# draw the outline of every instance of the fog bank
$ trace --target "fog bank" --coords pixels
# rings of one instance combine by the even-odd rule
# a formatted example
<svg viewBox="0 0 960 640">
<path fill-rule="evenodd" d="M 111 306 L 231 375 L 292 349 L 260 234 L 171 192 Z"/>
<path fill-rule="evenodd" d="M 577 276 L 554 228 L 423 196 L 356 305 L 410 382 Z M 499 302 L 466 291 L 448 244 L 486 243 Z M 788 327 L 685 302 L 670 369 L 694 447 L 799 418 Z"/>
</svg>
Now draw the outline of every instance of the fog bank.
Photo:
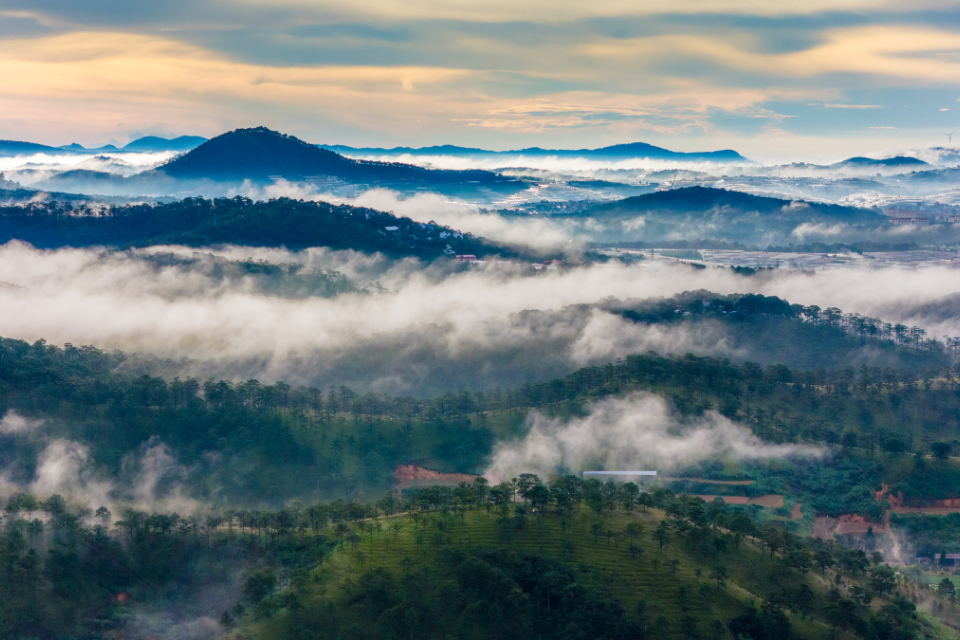
<svg viewBox="0 0 960 640">
<path fill-rule="evenodd" d="M 711 410 L 699 418 L 682 422 L 674 415 L 663 398 L 645 393 L 636 393 L 624 398 L 609 398 L 591 405 L 587 416 L 564 421 L 549 419 L 534 411 L 528 419 L 529 432 L 517 442 L 498 442 L 485 475 L 496 482 L 514 477 L 523 472 L 534 472 L 546 477 L 554 473 L 579 473 L 586 470 L 655 470 L 663 472 L 717 458 L 736 461 L 792 457 L 821 457 L 824 452 L 818 447 L 766 443 L 746 429 Z"/>
</svg>

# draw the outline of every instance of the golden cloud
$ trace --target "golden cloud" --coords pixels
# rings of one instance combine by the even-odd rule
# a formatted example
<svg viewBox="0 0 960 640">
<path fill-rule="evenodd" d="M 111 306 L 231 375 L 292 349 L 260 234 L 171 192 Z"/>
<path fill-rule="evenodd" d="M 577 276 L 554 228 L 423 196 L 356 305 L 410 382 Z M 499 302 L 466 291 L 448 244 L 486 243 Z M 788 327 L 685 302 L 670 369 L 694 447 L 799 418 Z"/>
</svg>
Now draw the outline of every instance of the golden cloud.
<svg viewBox="0 0 960 640">
<path fill-rule="evenodd" d="M 466 2 L 460 0 L 354 0 L 349 3 L 333 0 L 234 0 L 234 5 L 282 7 L 312 14 L 354 16 L 369 20 L 392 20 L 433 19 L 494 22 L 517 21 L 555 22 L 601 17 L 638 16 L 661 14 L 724 14 L 774 16 L 805 15 L 827 12 L 903 11 L 904 3 L 900 0 L 808 0 L 804 2 L 775 2 L 768 0 L 596 0 L 589 2 L 574 0 L 486 0 L 482 2 Z M 910 10 L 937 9 L 941 10 L 960 5 L 956 0 L 911 0 Z"/>
<path fill-rule="evenodd" d="M 877 75 L 925 82 L 954 83 L 960 80 L 960 61 L 955 62 L 939 54 L 945 51 L 960 52 L 960 33 L 921 27 L 871 26 L 826 31 L 819 44 L 802 51 L 778 54 L 748 49 L 738 40 L 682 35 L 670 35 L 590 43 L 581 47 L 584 54 L 595 58 L 650 65 L 667 57 L 676 58 L 682 56 L 707 59 L 721 66 L 752 72 L 784 77 L 811 77 L 832 73 L 852 73 Z"/>
</svg>

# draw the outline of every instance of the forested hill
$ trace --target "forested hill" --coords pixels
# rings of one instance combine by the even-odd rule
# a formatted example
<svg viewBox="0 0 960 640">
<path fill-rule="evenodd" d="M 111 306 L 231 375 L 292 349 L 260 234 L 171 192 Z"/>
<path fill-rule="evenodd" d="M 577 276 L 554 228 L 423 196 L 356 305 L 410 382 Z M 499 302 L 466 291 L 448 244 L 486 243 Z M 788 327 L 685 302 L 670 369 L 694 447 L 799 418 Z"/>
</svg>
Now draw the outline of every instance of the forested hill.
<svg viewBox="0 0 960 640">
<path fill-rule="evenodd" d="M 594 149 L 545 149 L 537 147 L 506 151 L 496 151 L 447 145 L 418 148 L 402 147 L 388 148 L 358 148 L 341 145 L 318 145 L 322 148 L 346 154 L 379 155 L 406 155 L 425 156 L 438 155 L 463 157 L 480 156 L 525 156 L 542 157 L 546 156 L 600 158 L 648 158 L 704 162 L 727 162 L 750 163 L 748 159 L 733 150 L 724 150 L 704 152 L 679 152 L 640 142 L 635 142 Z"/>
<path fill-rule="evenodd" d="M 616 218 L 643 216 L 672 222 L 690 218 L 738 221 L 755 225 L 774 221 L 794 224 L 819 221 L 844 222 L 852 224 L 878 224 L 888 220 L 885 216 L 870 210 L 816 202 L 794 201 L 727 190 L 695 186 L 635 196 L 607 204 L 601 204 L 586 210 L 581 215 Z"/>
<path fill-rule="evenodd" d="M 34 430 L 0 434 L 3 470 L 10 481 L 28 484 L 45 443 L 55 440 L 75 441 L 89 449 L 89 462 L 101 476 L 119 479 L 148 442 L 162 443 L 182 466 L 185 493 L 212 498 L 219 496 L 237 503 L 283 502 L 296 497 L 374 496 L 388 489 L 396 465 L 415 463 L 443 471 L 473 473 L 482 471 L 495 442 L 524 435 L 531 409 L 561 419 L 585 415 L 592 401 L 644 390 L 666 397 L 682 420 L 713 409 L 769 440 L 787 443 L 815 443 L 852 450 L 924 453 L 955 436 L 960 412 L 960 379 L 947 358 L 928 356 L 923 370 L 864 367 L 814 371 L 690 356 L 631 355 L 615 363 L 581 369 L 563 378 L 492 391 L 444 393 L 431 398 L 395 397 L 373 393 L 359 394 L 339 384 L 325 390 L 277 383 L 183 380 L 131 374 L 122 353 L 5 339 L 0 342 L 0 416 L 8 410 L 45 422 Z M 960 473 L 944 469 L 936 474 L 902 476 L 894 464 L 883 467 L 868 459 L 850 462 L 842 457 L 810 467 L 782 467 L 767 492 L 792 492 L 820 511 L 833 515 L 853 512 L 873 514 L 883 507 L 872 494 L 884 483 L 910 501 L 960 496 Z M 737 315 L 787 312 L 780 300 L 752 298 L 736 306 Z M 920 355 L 933 349 L 926 342 L 891 341 L 864 333 L 872 348 L 886 347 Z M 841 330 L 833 320 L 811 325 L 825 336 Z"/>
<path fill-rule="evenodd" d="M 382 253 L 391 257 L 414 256 L 430 259 L 447 254 L 508 254 L 512 252 L 483 239 L 433 224 L 425 224 L 371 209 L 283 198 L 264 202 L 236 197 L 211 200 L 191 198 L 169 204 L 111 207 L 104 210 L 81 208 L 55 203 L 0 207 L 0 244 L 16 239 L 44 248 L 96 246 L 143 246 L 161 244 L 204 246 L 220 243 L 255 246 L 283 246 L 293 249 L 319 246 Z"/>
<path fill-rule="evenodd" d="M 282 176 L 289 180 L 321 175 L 334 177 L 350 182 L 373 183 L 468 183 L 472 182 L 493 183 L 514 181 L 494 173 L 478 170 L 455 171 L 433 170 L 405 164 L 353 160 L 326 149 L 322 149 L 298 139 L 263 127 L 237 130 L 223 134 L 203 143 L 191 151 L 170 161 L 157 169 L 157 173 L 183 180 L 211 179 L 216 180 L 268 179 L 272 176 Z"/>
</svg>

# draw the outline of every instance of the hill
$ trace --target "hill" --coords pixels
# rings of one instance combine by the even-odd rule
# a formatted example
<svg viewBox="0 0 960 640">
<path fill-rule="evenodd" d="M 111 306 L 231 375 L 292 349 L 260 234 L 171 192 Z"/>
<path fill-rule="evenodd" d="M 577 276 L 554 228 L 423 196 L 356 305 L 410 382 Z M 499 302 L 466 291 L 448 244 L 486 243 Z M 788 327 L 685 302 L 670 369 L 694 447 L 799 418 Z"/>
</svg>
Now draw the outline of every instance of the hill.
<svg viewBox="0 0 960 640">
<path fill-rule="evenodd" d="M 171 151 L 182 152 L 191 150 L 207 141 L 207 138 L 196 136 L 181 136 L 171 139 L 154 136 L 144 136 L 129 143 L 123 147 L 123 151 L 134 152 L 156 152 Z"/>
<path fill-rule="evenodd" d="M 390 256 L 416 256 L 428 259 L 455 253 L 481 255 L 512 252 L 477 237 L 433 224 L 423 224 L 371 209 L 283 198 L 264 203 L 237 197 L 212 200 L 193 198 L 167 204 L 112 207 L 105 211 L 95 208 L 66 209 L 56 204 L 25 207 L 14 206 L 0 207 L 0 244 L 16 238 L 42 248 L 96 246 L 144 246 L 168 243 L 201 246 L 224 243 L 252 246 L 284 246 L 292 249 L 321 246 L 370 252 L 381 252 Z"/>
<path fill-rule="evenodd" d="M 726 150 L 707 152 L 677 152 L 640 142 L 616 145 L 595 149 L 544 149 L 537 147 L 508 151 L 495 151 L 446 145 L 418 148 L 401 147 L 391 148 L 357 148 L 341 145 L 318 145 L 322 148 L 349 155 L 439 155 L 462 156 L 550 156 L 624 159 L 629 158 L 642 158 L 708 162 L 751 162 L 733 150 Z"/>
<path fill-rule="evenodd" d="M 249 129 L 240 129 L 217 136 L 185 154 L 174 159 L 158 168 L 155 172 L 181 180 L 197 180 L 204 179 L 237 181 L 245 179 L 268 180 L 274 175 L 293 180 L 316 176 L 333 177 L 349 182 L 375 183 L 496 183 L 513 181 L 490 172 L 473 170 L 463 171 L 430 170 L 407 164 L 375 162 L 353 160 L 290 136 L 261 127 Z"/>
<path fill-rule="evenodd" d="M 514 639 L 727 638 L 758 640 L 876 638 L 880 640 L 958 637 L 915 603 L 927 588 L 918 578 L 899 576 L 876 555 L 790 532 L 788 522 L 761 510 L 712 502 L 659 487 L 643 494 L 633 483 L 620 485 L 562 475 L 548 481 L 524 473 L 518 480 L 491 487 L 481 482 L 413 491 L 404 496 L 388 494 L 375 503 L 337 501 L 269 510 L 209 509 L 186 516 L 124 508 L 117 514 L 102 506 L 95 515 L 97 524 L 85 524 L 83 512 L 60 496 L 17 494 L 5 502 L 11 523 L 0 536 L 6 561 L 0 567 L 0 626 L 11 637 L 81 637 L 94 635 L 151 637 L 151 622 L 163 624 L 165 633 L 194 626 L 210 637 L 220 634 L 257 638 L 313 639 L 319 636 L 374 640 L 412 638 Z M 942 599 L 937 611 L 948 622 L 957 617 Z"/>
<path fill-rule="evenodd" d="M 855 369 L 825 358 L 808 369 L 688 356 L 630 355 L 616 363 L 579 369 L 559 378 L 488 391 L 446 391 L 421 399 L 352 390 L 345 379 L 328 379 L 319 389 L 276 383 L 183 380 L 192 363 L 170 363 L 165 378 L 156 374 L 165 364 L 92 348 L 59 347 L 4 338 L 0 345 L 0 415 L 9 410 L 47 423 L 43 430 L 10 435 L 3 440 L 6 472 L 12 480 L 29 480 L 45 438 L 74 441 L 88 448 L 90 462 L 104 478 L 122 479 L 124 458 L 133 457 L 153 437 L 187 470 L 179 485 L 183 495 L 216 496 L 238 504 L 352 496 L 377 496 L 389 489 L 394 468 L 416 462 L 444 472 L 482 473 L 497 440 L 512 441 L 528 432 L 532 411 L 560 421 L 585 415 L 594 401 L 644 391 L 663 396 L 683 419 L 694 420 L 707 411 L 718 411 L 768 441 L 862 449 L 862 460 L 840 456 L 810 464 L 738 467 L 771 493 L 783 493 L 832 517 L 852 513 L 878 518 L 882 508 L 873 494 L 883 483 L 909 501 L 960 497 L 960 473 L 951 470 L 909 479 L 897 464 L 877 465 L 871 456 L 879 450 L 896 455 L 922 453 L 950 438 L 960 407 L 957 378 L 935 378 L 951 361 L 933 351 L 870 338 L 860 351 L 868 360 Z M 707 308 L 700 296 L 691 296 L 676 312 L 676 301 L 644 309 L 636 305 L 620 311 L 636 322 L 651 323 L 660 317 L 691 318 L 696 308 L 745 326 L 748 332 L 786 335 L 854 358 L 857 354 L 838 322 L 828 315 L 793 320 L 808 330 L 798 332 L 777 315 L 799 313 L 781 300 L 759 296 L 715 297 Z M 297 274 L 284 285 L 276 273 L 253 278 L 257 286 L 310 288 L 310 295 L 333 295 L 352 288 L 333 274 Z M 722 464 L 710 462 L 698 473 L 727 474 Z M 256 277 L 255 263 L 233 266 Z"/>
<path fill-rule="evenodd" d="M 647 242 L 682 239 L 688 240 L 703 239 L 762 246 L 772 245 L 786 245 L 800 241 L 833 242 L 872 239 L 870 233 L 889 225 L 889 218 L 875 211 L 846 206 L 762 196 L 736 191 L 697 186 L 660 191 L 575 210 L 569 215 L 593 218 L 604 221 L 607 228 L 618 229 L 617 222 L 622 226 L 621 239 L 631 233 Z M 603 240 L 609 242 L 618 241 L 612 238 Z"/>
<path fill-rule="evenodd" d="M 65 150 L 45 145 L 34 143 L 18 141 L 0 140 L 0 156 L 14 156 L 44 153 L 51 154 L 63 154 Z"/>
<path fill-rule="evenodd" d="M 57 173 L 32 185 L 33 189 L 71 193 L 83 193 L 102 194 L 111 193 L 124 188 L 129 184 L 129 179 L 118 174 L 84 169 L 75 169 Z"/>
<path fill-rule="evenodd" d="M 643 215 L 656 219 L 671 220 L 688 220 L 694 218 L 721 218 L 734 223 L 751 214 L 763 215 L 765 220 L 779 220 L 793 222 L 828 220 L 852 223 L 879 223 L 887 220 L 886 216 L 870 210 L 823 203 L 789 200 L 755 195 L 737 191 L 695 186 L 635 196 L 611 203 L 600 204 L 586 210 L 583 214 L 596 217 L 631 217 Z"/>
<path fill-rule="evenodd" d="M 862 157 L 855 157 L 829 165 L 826 168 L 836 169 L 850 167 L 911 167 L 915 169 L 930 166 L 927 162 L 913 157 L 901 156 L 889 157 L 891 158 L 877 159 Z"/>
</svg>

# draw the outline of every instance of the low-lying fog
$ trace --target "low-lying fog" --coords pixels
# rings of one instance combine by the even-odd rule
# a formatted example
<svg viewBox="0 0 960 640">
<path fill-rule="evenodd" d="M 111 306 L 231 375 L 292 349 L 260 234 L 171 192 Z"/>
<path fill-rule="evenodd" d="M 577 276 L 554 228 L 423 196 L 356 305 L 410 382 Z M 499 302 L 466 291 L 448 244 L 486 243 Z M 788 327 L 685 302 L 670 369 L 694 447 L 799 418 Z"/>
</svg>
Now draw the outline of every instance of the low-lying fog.
<svg viewBox="0 0 960 640">
<path fill-rule="evenodd" d="M 76 170 L 87 170 L 129 176 L 154 167 L 177 155 L 172 152 L 156 152 L 154 153 L 106 153 L 94 155 L 67 154 L 55 155 L 42 153 L 26 156 L 0 157 L 0 171 L 7 180 L 17 182 L 23 186 L 30 186 L 62 172 Z"/>
<path fill-rule="evenodd" d="M 531 273 L 512 265 L 447 266 L 318 249 L 296 252 L 228 246 L 212 253 L 227 259 L 302 264 L 309 270 L 337 270 L 358 287 L 377 281 L 387 293 L 347 292 L 331 297 L 288 295 L 281 286 L 210 267 L 211 256 L 192 258 L 194 249 L 166 247 L 115 253 L 70 249 L 42 252 L 20 242 L 0 246 L 0 336 L 120 349 L 178 361 L 149 368 L 170 375 L 211 375 L 319 385 L 343 384 L 395 394 L 424 394 L 452 388 L 491 388 L 562 375 L 579 366 L 604 363 L 630 353 L 651 351 L 762 359 L 719 322 L 679 323 L 656 326 L 637 325 L 590 305 L 605 298 L 640 299 L 702 289 L 722 294 L 752 292 L 781 296 L 793 303 L 812 304 L 925 327 L 929 336 L 959 335 L 960 270 L 946 267 L 827 272 L 814 275 L 782 270 L 746 278 L 726 269 L 651 264 L 635 267 L 612 264 Z M 157 260 L 149 257 L 158 253 L 179 255 L 183 260 Z"/>
</svg>

